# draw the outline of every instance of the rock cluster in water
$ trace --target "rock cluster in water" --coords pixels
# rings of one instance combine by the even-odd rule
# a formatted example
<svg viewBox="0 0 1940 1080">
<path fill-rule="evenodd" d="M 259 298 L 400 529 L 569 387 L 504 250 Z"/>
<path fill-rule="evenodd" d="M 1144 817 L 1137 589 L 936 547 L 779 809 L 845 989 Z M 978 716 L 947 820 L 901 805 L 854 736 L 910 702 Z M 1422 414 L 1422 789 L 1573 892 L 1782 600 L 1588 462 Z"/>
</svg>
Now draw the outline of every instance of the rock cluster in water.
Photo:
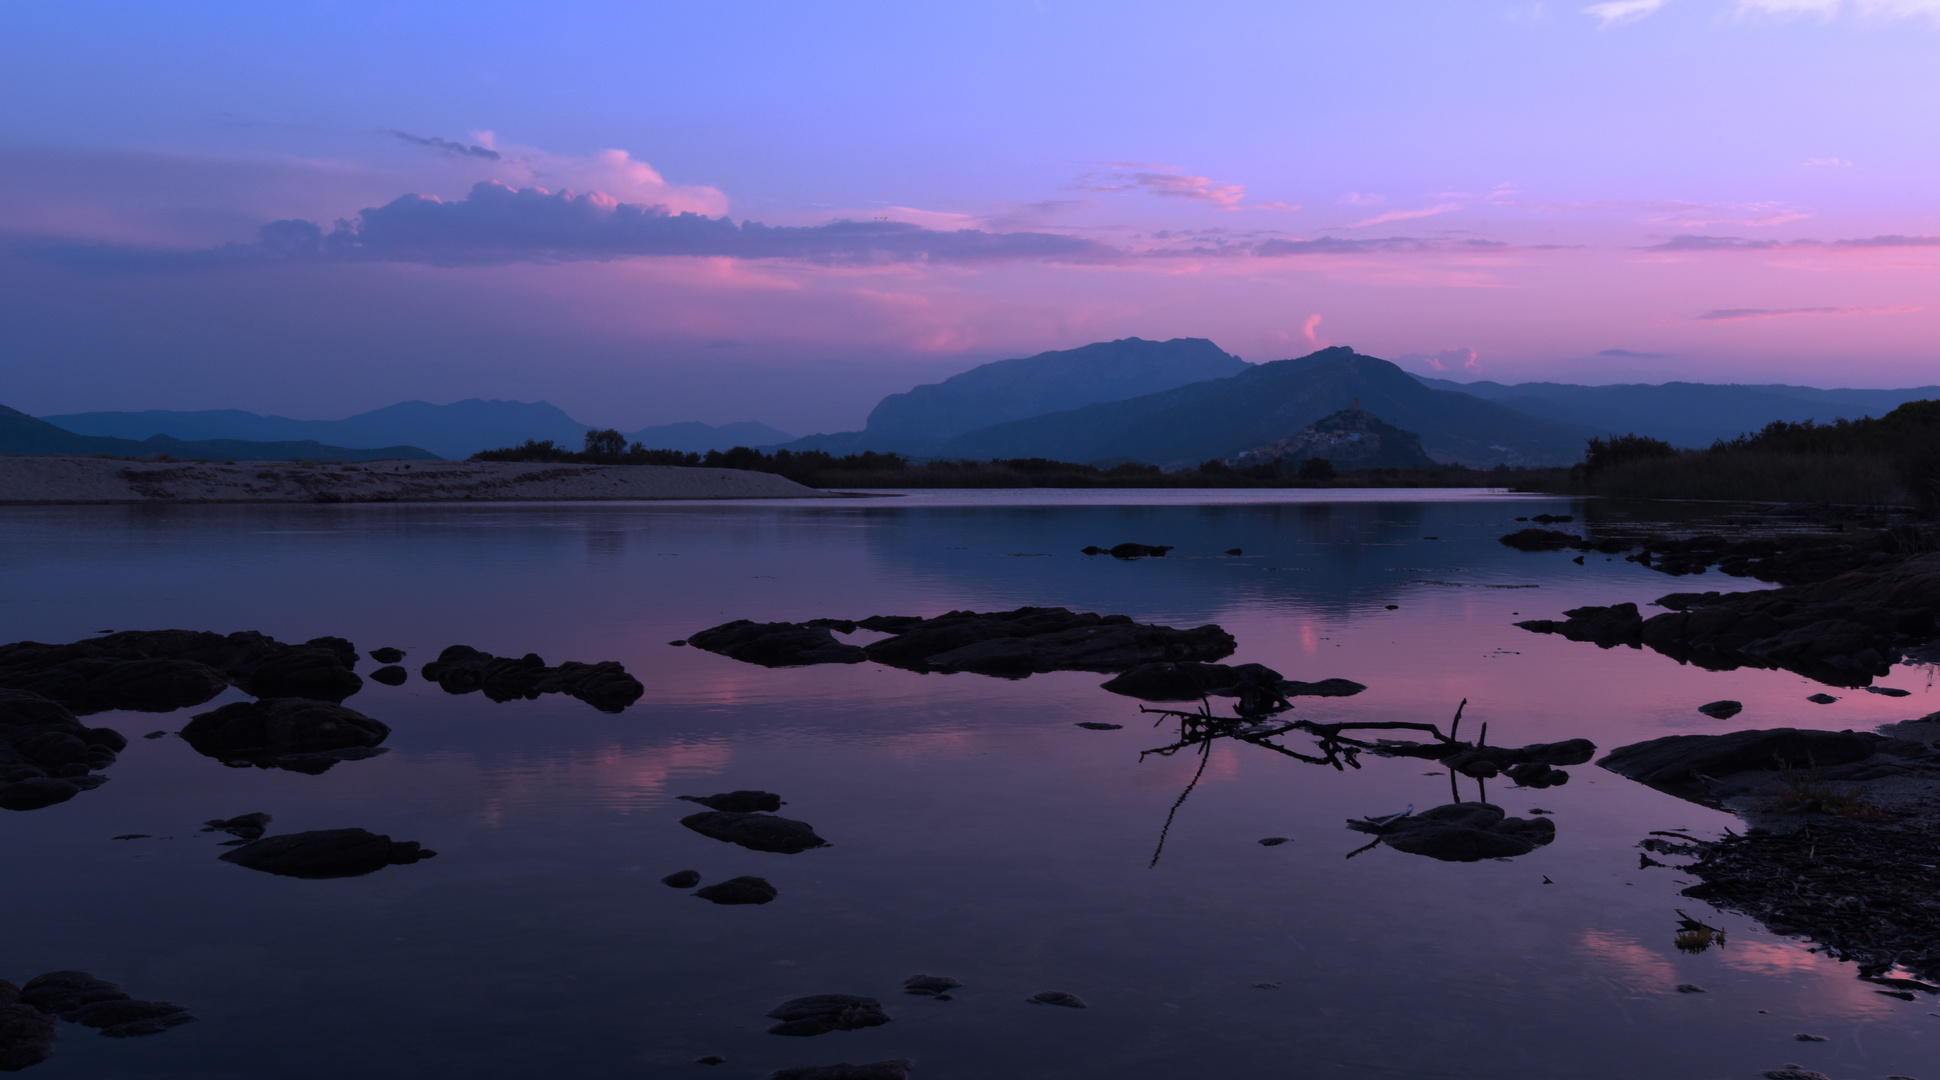
<svg viewBox="0 0 1940 1080">
<path fill-rule="evenodd" d="M 1634 604 L 1576 608 L 1564 613 L 1568 621 L 1530 620 L 1516 624 L 1533 632 L 1554 633 L 1606 647 L 1647 645 L 1667 656 L 1715 671 L 1742 667 L 1783 668 L 1835 685 L 1860 686 L 1887 672 L 1906 650 L 1940 637 L 1935 611 L 1940 608 L 1940 554 L 1911 557 L 1882 568 L 1857 570 L 1817 583 L 1738 593 L 1673 593 L 1657 600 L 1667 610 L 1646 620 Z"/>
<path fill-rule="evenodd" d="M 1909 552 L 1890 531 L 1868 535 L 1781 533 L 1735 539 L 1715 534 L 1676 536 L 1649 532 L 1606 529 L 1590 537 L 1549 529 L 1526 528 L 1499 538 L 1502 544 L 1525 551 L 1574 550 L 1612 554 L 1636 550 L 1626 560 L 1672 576 L 1703 573 L 1713 565 L 1725 574 L 1790 585 L 1824 581 L 1855 570 L 1887 566 Z M 1565 517 L 1549 519 L 1553 523 L 1572 520 Z M 1530 520 L 1543 522 L 1543 515 Z"/>
<path fill-rule="evenodd" d="M 891 1019 L 876 999 L 846 994 L 820 994 L 793 999 L 777 1006 L 766 1015 L 780 1022 L 768 1029 L 770 1034 L 789 1036 L 813 1036 L 835 1031 L 855 1030 L 889 1023 Z"/>
<path fill-rule="evenodd" d="M 179 734 L 196 752 L 222 761 L 316 773 L 342 760 L 371 756 L 390 733 L 389 726 L 339 704 L 298 698 L 274 698 L 250 702 L 237 702 L 194 716 Z"/>
<path fill-rule="evenodd" d="M 518 658 L 500 657 L 463 645 L 454 645 L 442 651 L 437 660 L 422 666 L 421 677 L 439 684 L 447 693 L 458 695 L 479 692 L 496 702 L 535 698 L 544 693 L 566 693 L 604 712 L 617 713 L 643 696 L 645 687 L 614 660 L 592 664 L 570 661 L 551 667 L 532 652 Z"/>
<path fill-rule="evenodd" d="M 1237 643 L 1217 624 L 1185 629 L 1135 623 L 1129 616 L 1072 612 L 1062 607 L 1029 607 L 1003 612 L 953 611 L 937 617 L 877 616 L 851 623 L 822 619 L 811 623 L 753 623 L 742 619 L 688 637 L 688 644 L 744 661 L 774 667 L 867 660 L 918 672 L 971 672 L 1008 677 L 1063 670 L 1123 672 L 1148 663 L 1214 661 L 1231 654 Z M 859 648 L 835 640 L 830 630 L 859 628 L 893 635 Z"/>
<path fill-rule="evenodd" d="M 0 979 L 0 1071 L 18 1071 L 40 1063 L 52 1054 L 57 1035 L 53 1022 L 54 1017 L 99 1030 L 103 1036 L 122 1038 L 152 1035 L 195 1020 L 184 1007 L 170 1003 L 134 999 L 118 985 L 83 972 L 63 970 L 44 974 L 19 985 Z"/>
<path fill-rule="evenodd" d="M 363 682 L 353 671 L 358 655 L 350 642 L 338 637 L 322 637 L 292 646 L 250 630 L 225 635 L 188 630 L 124 631 L 62 645 L 26 641 L 0 646 L 0 688 L 32 691 L 65 705 L 80 715 L 112 709 L 163 712 L 204 703 L 232 684 L 257 697 L 301 697 L 338 702 L 360 690 Z"/>
</svg>

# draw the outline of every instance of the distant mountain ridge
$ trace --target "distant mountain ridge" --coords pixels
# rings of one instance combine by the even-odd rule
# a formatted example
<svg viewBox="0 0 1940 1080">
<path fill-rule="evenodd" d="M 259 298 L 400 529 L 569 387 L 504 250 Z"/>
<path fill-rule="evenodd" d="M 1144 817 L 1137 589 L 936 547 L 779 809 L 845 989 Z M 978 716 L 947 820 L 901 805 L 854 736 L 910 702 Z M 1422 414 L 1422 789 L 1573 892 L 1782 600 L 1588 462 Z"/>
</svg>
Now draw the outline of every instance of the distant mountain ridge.
<svg viewBox="0 0 1940 1080">
<path fill-rule="evenodd" d="M 97 412 L 45 416 L 40 419 L 77 434 L 139 440 L 157 436 L 186 440 L 316 441 L 357 448 L 405 444 L 421 446 L 447 459 L 463 459 L 481 450 L 546 439 L 577 449 L 589 427 L 549 403 L 469 399 L 442 406 L 422 401 L 409 401 L 338 420 L 297 420 L 236 410 L 189 411 Z M 651 448 L 698 452 L 787 441 L 791 435 L 763 424 L 744 422 L 713 427 L 696 421 L 646 428 L 622 434 Z"/>
<path fill-rule="evenodd" d="M 1598 435 L 1635 433 L 1661 439 L 1678 446 L 1699 447 L 1756 430 L 1775 420 L 1793 422 L 1883 415 L 1907 401 L 1940 398 L 1940 386 L 1893 389 L 1827 389 L 1779 384 L 1709 384 L 1682 382 L 1593 386 L 1542 382 L 1505 385 L 1489 381 L 1467 383 L 1420 377 L 1424 385 L 1474 395 L 1534 416 L 1593 429 Z"/>
<path fill-rule="evenodd" d="M 382 459 L 428 460 L 437 456 L 415 446 L 404 445 L 370 448 L 351 448 L 321 444 L 313 440 L 279 441 L 219 440 L 183 440 L 161 435 L 142 440 L 79 434 L 0 405 L 0 455 L 108 455 L 122 457 L 152 457 L 165 454 L 176 458 L 245 461 L 317 460 L 322 461 L 364 461 Z"/>
<path fill-rule="evenodd" d="M 1039 456 L 1090 463 L 1135 460 L 1174 468 L 1227 457 L 1278 440 L 1348 406 L 1354 398 L 1393 426 L 1419 434 L 1424 450 L 1437 461 L 1487 467 L 1499 464 L 1538 466 L 1570 464 L 1580 460 L 1591 429 L 1532 416 L 1461 392 L 1431 388 L 1390 362 L 1337 346 L 1302 357 L 1257 365 L 1231 377 L 1205 381 L 1118 402 L 1103 403 L 970 431 L 943 444 L 938 456 L 982 459 Z"/>
<path fill-rule="evenodd" d="M 883 398 L 869 415 L 863 431 L 810 436 L 788 445 L 792 450 L 818 449 L 840 454 L 864 449 L 930 456 L 952 437 L 988 426 L 1102 402 L 1117 401 L 1243 372 L 1251 365 L 1202 338 L 1180 338 L 1154 342 L 1134 337 L 984 364 L 934 384 L 926 384 Z"/>
</svg>

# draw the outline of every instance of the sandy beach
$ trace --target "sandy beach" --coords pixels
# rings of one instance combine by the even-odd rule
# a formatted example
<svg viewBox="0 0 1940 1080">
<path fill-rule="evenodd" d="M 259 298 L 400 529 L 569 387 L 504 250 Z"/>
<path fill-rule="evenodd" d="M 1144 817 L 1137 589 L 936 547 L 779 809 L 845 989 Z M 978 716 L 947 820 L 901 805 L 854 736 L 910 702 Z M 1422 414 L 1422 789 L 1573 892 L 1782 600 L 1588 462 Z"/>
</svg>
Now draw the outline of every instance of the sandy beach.
<svg viewBox="0 0 1940 1080">
<path fill-rule="evenodd" d="M 305 465 L 287 462 L 154 462 L 82 457 L 0 457 L 0 503 L 145 503 L 635 500 L 796 498 L 836 497 L 773 474 L 738 470 L 656 466 L 615 466 L 533 463 L 385 461 L 348 465 Z"/>
</svg>

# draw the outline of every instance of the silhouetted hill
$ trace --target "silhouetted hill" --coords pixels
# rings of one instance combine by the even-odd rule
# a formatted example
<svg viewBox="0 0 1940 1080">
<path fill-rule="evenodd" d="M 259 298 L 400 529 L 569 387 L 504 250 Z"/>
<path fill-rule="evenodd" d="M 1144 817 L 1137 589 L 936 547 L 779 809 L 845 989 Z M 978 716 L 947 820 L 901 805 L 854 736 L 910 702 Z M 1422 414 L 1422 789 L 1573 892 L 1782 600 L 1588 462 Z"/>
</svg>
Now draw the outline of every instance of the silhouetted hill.
<svg viewBox="0 0 1940 1080">
<path fill-rule="evenodd" d="M 236 410 L 189 411 L 97 412 L 50 416 L 41 418 L 75 433 L 140 440 L 159 435 L 186 440 L 237 439 L 264 441 L 312 440 L 348 447 L 423 446 L 446 458 L 461 459 L 483 449 L 549 439 L 563 446 L 578 448 L 588 427 L 549 403 L 470 399 L 446 405 L 409 401 L 338 420 L 297 420 Z M 728 424 L 717 429 L 697 422 L 645 428 L 627 435 L 652 447 L 694 451 L 776 443 L 792 438 L 788 433 L 757 423 Z"/>
<path fill-rule="evenodd" d="M 818 449 L 841 454 L 863 449 L 927 455 L 951 437 L 999 423 L 1078 408 L 1092 403 L 1118 401 L 1245 371 L 1249 365 L 1202 338 L 1182 338 L 1159 342 L 1130 338 L 984 364 L 935 384 L 920 385 L 905 393 L 886 396 L 871 413 L 863 431 L 810 436 L 789 445 L 791 450 Z"/>
<path fill-rule="evenodd" d="M 391 458 L 418 460 L 433 459 L 437 456 L 412 445 L 371 448 L 353 448 L 325 445 L 312 440 L 293 441 L 203 440 L 186 441 L 165 435 L 139 440 L 78 434 L 0 405 L 0 455 L 108 455 L 130 457 L 151 457 L 165 454 L 176 458 L 245 461 L 314 460 L 361 461 Z"/>
<path fill-rule="evenodd" d="M 1686 447 L 1701 447 L 1759 429 L 1774 421 L 1801 422 L 1883 415 L 1908 401 L 1940 397 L 1940 386 L 1889 390 L 1825 389 L 1778 384 L 1752 385 L 1675 382 L 1658 385 L 1630 384 L 1595 386 L 1541 382 L 1506 385 L 1492 382 L 1463 383 L 1422 377 L 1424 385 L 1471 394 L 1536 416 L 1593 429 L 1598 434 L 1638 433 Z"/>
<path fill-rule="evenodd" d="M 1423 448 L 1434 460 L 1484 467 L 1502 463 L 1514 465 L 1564 465 L 1580 461 L 1589 432 L 1580 427 L 1539 418 L 1459 392 L 1431 388 L 1393 364 L 1340 346 L 1299 358 L 1258 365 L 1231 377 L 1201 382 L 1124 401 L 1099 404 L 968 432 L 942 445 L 938 456 L 982 459 L 1037 456 L 1079 462 L 1134 460 L 1174 467 L 1232 455 L 1273 442 L 1348 406 L 1353 398 L 1394 426 L 1419 434 Z"/>
</svg>

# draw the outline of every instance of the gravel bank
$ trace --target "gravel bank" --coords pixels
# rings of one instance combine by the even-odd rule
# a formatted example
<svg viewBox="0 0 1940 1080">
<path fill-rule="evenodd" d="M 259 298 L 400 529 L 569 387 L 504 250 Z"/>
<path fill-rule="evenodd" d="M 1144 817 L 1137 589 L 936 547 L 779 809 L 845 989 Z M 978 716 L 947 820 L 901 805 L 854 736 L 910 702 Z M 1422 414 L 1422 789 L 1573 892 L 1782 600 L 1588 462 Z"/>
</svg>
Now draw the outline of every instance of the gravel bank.
<svg viewBox="0 0 1940 1080">
<path fill-rule="evenodd" d="M 517 501 L 805 498 L 833 496 L 772 474 L 738 470 L 657 466 L 614 466 L 536 463 L 385 461 L 346 465 L 298 465 L 287 462 L 252 463 L 156 462 L 63 456 L 0 457 L 0 503 Z"/>
</svg>

